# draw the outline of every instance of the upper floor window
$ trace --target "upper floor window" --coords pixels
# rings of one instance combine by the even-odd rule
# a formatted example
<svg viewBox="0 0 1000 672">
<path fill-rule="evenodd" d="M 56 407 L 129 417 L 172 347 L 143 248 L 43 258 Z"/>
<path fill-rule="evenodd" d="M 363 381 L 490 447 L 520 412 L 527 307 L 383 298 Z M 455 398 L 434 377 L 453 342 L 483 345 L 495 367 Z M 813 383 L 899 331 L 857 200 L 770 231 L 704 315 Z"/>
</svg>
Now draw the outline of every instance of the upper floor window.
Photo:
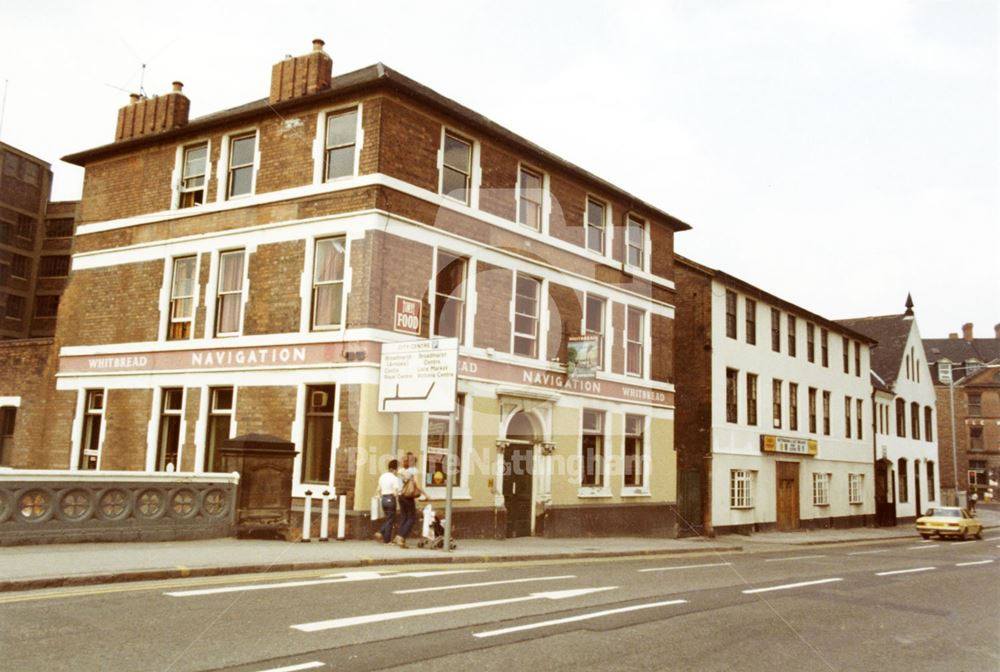
<svg viewBox="0 0 1000 672">
<path fill-rule="evenodd" d="M 240 329 L 243 286 L 244 250 L 236 250 L 221 253 L 219 263 L 218 284 L 216 306 L 216 321 L 215 336 L 239 334 Z"/>
<path fill-rule="evenodd" d="M 341 236 L 317 240 L 315 249 L 312 294 L 312 329 L 320 329 L 338 327 L 341 322 L 343 299 L 344 270 L 345 266 L 345 238 Z"/>
<path fill-rule="evenodd" d="M 916 440 L 920 440 L 920 405 L 916 402 L 911 402 L 910 408 L 911 428 L 911 437 Z"/>
<path fill-rule="evenodd" d="M 72 237 L 74 230 L 74 220 L 70 218 L 60 218 L 56 219 L 51 219 L 46 221 L 46 236 L 51 238 L 60 237 Z"/>
<path fill-rule="evenodd" d="M 813 324 L 807 323 L 806 327 L 807 347 L 807 360 L 811 363 L 815 362 L 815 328 Z"/>
<path fill-rule="evenodd" d="M 821 329 L 821 362 L 823 367 L 829 367 L 829 332 L 825 329 Z"/>
<path fill-rule="evenodd" d="M 206 181 L 208 150 L 208 143 L 203 143 L 184 148 L 183 153 L 179 207 L 184 208 L 199 205 L 205 202 Z"/>
<path fill-rule="evenodd" d="M 519 189 L 518 222 L 536 230 L 541 230 L 543 194 L 543 179 L 540 174 L 521 166 L 519 176 Z"/>
<path fill-rule="evenodd" d="M 642 376 L 644 371 L 644 323 L 645 313 L 641 310 L 629 307 L 626 316 L 626 375 Z"/>
<path fill-rule="evenodd" d="M 977 417 L 982 415 L 982 398 L 981 393 L 969 393 L 967 397 L 968 401 L 968 415 Z"/>
<path fill-rule="evenodd" d="M 845 438 L 851 438 L 852 427 L 851 410 L 852 398 L 846 395 L 844 400 L 845 422 Z"/>
<path fill-rule="evenodd" d="M 780 311 L 775 308 L 771 308 L 771 347 L 774 352 L 780 352 L 781 333 L 780 316 Z"/>
<path fill-rule="evenodd" d="M 845 374 L 850 372 L 849 358 L 850 352 L 850 340 L 846 336 L 842 337 L 843 355 L 843 370 Z"/>
<path fill-rule="evenodd" d="M 538 357 L 538 324 L 540 313 L 540 281 L 532 277 L 518 273 L 515 278 L 513 349 L 514 354 L 530 357 Z"/>
<path fill-rule="evenodd" d="M 470 204 L 472 163 L 472 144 L 446 131 L 443 138 L 444 148 L 443 153 L 442 194 L 466 204 Z"/>
<path fill-rule="evenodd" d="M 756 301 L 749 298 L 745 298 L 745 313 L 746 342 L 749 344 L 756 344 Z"/>
<path fill-rule="evenodd" d="M 174 259 L 173 266 L 167 336 L 167 340 L 180 340 L 192 338 L 193 333 L 194 310 L 195 296 L 195 279 L 196 257 L 190 256 Z"/>
<path fill-rule="evenodd" d="M 23 296 L 11 294 L 8 294 L 5 312 L 5 317 L 14 320 L 19 320 L 23 319 L 24 313 L 25 300 Z"/>
<path fill-rule="evenodd" d="M 969 428 L 969 449 L 972 451 L 980 451 L 984 450 L 983 437 L 983 426 L 973 426 Z"/>
<path fill-rule="evenodd" d="M 645 249 L 646 223 L 642 220 L 630 214 L 627 218 L 626 249 L 626 263 L 631 266 L 645 269 Z"/>
<path fill-rule="evenodd" d="M 808 390 L 808 404 L 809 426 L 809 433 L 817 433 L 817 392 L 816 388 L 809 387 Z"/>
<path fill-rule="evenodd" d="M 933 441 L 933 419 L 931 407 L 928 406 L 924 408 L 924 428 L 925 438 L 928 442 Z"/>
<path fill-rule="evenodd" d="M 896 419 L 896 431 L 898 437 L 906 437 L 906 404 L 903 399 L 897 398 L 895 403 Z"/>
<path fill-rule="evenodd" d="M 53 318 L 57 316 L 60 295 L 36 295 L 35 308 L 35 317 L 40 318 Z"/>
<path fill-rule="evenodd" d="M 599 369 L 603 369 L 604 361 L 604 341 L 605 319 L 605 309 L 606 303 L 604 299 L 587 293 L 585 299 L 584 330 L 584 334 L 595 338 L 597 347 L 597 365 Z"/>
<path fill-rule="evenodd" d="M 28 279 L 31 273 L 31 259 L 26 256 L 14 253 L 11 258 L 10 273 L 12 278 Z"/>
<path fill-rule="evenodd" d="M 70 255 L 50 255 L 41 257 L 39 264 L 39 277 L 63 277 L 68 276 L 70 267 Z"/>
<path fill-rule="evenodd" d="M 753 426 L 757 424 L 757 382 L 758 378 L 756 374 L 747 373 L 747 388 L 746 392 L 747 400 L 747 424 Z"/>
<path fill-rule="evenodd" d="M 345 177 L 353 176 L 355 171 L 355 159 L 357 136 L 358 108 L 328 114 L 326 120 L 324 167 L 324 181 Z"/>
<path fill-rule="evenodd" d="M 588 197 L 586 207 L 586 248 L 602 254 L 603 254 L 605 249 L 605 228 L 606 206 L 601 202 Z"/>
<path fill-rule="evenodd" d="M 859 398 L 856 402 L 856 421 L 857 439 L 863 439 L 863 401 Z"/>
<path fill-rule="evenodd" d="M 726 336 L 733 339 L 737 338 L 737 297 L 736 293 L 730 290 L 726 290 Z"/>
<path fill-rule="evenodd" d="M 466 292 L 466 276 L 467 260 L 443 251 L 437 251 L 437 272 L 435 284 L 434 335 L 457 338 L 461 344 L 463 339 Z"/>
<path fill-rule="evenodd" d="M 39 165 L 29 161 L 25 161 L 23 166 L 24 168 L 23 180 L 28 183 L 34 185 L 39 184 L 41 170 Z"/>
<path fill-rule="evenodd" d="M 737 399 L 738 393 L 738 370 L 726 368 L 726 418 L 727 422 L 734 423 L 738 422 L 738 403 Z"/>
<path fill-rule="evenodd" d="M 772 379 L 772 409 L 773 427 L 777 429 L 781 428 L 783 411 L 782 406 L 782 388 L 783 382 L 779 379 Z"/>
<path fill-rule="evenodd" d="M 823 409 L 823 431 L 824 435 L 830 435 L 831 431 L 831 393 L 828 391 L 823 391 L 822 397 Z"/>
<path fill-rule="evenodd" d="M 227 179 L 227 199 L 252 193 L 254 162 L 256 143 L 256 134 L 252 133 L 234 138 L 230 141 L 229 164 Z"/>
<path fill-rule="evenodd" d="M 792 357 L 797 357 L 797 321 L 795 316 L 791 314 L 787 314 L 787 331 L 788 355 Z"/>
<path fill-rule="evenodd" d="M 789 429 L 793 431 L 798 431 L 798 385 L 795 383 L 789 383 Z"/>
<path fill-rule="evenodd" d="M 861 344 L 855 340 L 854 345 L 854 362 L 855 374 L 858 378 L 861 374 Z"/>
</svg>

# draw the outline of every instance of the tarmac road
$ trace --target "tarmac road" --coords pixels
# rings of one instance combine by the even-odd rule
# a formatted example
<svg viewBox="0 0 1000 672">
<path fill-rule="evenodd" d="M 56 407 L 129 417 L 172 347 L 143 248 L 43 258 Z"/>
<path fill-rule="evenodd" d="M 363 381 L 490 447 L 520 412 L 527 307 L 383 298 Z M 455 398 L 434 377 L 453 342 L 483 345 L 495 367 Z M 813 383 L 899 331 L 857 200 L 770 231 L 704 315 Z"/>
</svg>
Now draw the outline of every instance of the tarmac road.
<svg viewBox="0 0 1000 672">
<path fill-rule="evenodd" d="M 0 593 L 0 649 L 5 670 L 371 670 L 375 669 L 592 670 L 990 670 L 1000 668 L 1000 531 L 987 531 L 983 541 L 957 542 L 912 538 L 866 544 L 839 544 L 748 553 L 704 553 L 665 558 L 656 557 L 377 567 L 304 572 L 282 575 L 223 577 Z"/>
</svg>

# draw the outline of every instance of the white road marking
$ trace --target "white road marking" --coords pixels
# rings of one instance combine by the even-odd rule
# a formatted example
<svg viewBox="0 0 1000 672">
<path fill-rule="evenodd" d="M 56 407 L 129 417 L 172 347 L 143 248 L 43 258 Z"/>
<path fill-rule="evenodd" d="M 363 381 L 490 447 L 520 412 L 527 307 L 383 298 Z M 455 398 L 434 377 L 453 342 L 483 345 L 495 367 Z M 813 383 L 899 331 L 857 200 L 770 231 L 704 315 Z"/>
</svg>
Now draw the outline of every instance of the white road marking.
<svg viewBox="0 0 1000 672">
<path fill-rule="evenodd" d="M 929 542 L 923 542 L 931 545 L 926 545 L 907 547 L 906 551 L 907 550 L 921 550 L 931 548 L 936 548 L 940 546 L 940 544 L 936 544 Z"/>
<path fill-rule="evenodd" d="M 819 558 L 827 557 L 824 555 L 810 555 L 808 556 L 799 556 L 779 558 L 766 559 L 765 562 L 795 561 L 799 560 Z"/>
<path fill-rule="evenodd" d="M 498 636 L 528 630 L 581 621 L 617 614 L 653 608 L 687 603 L 687 600 L 677 600 L 665 601 L 607 610 L 547 621 L 534 623 L 478 633 L 473 633 L 473 637 L 482 638 Z"/>
<path fill-rule="evenodd" d="M 937 567 L 923 567 L 921 568 L 915 568 L 902 570 L 898 570 L 876 573 L 876 576 L 888 576 L 902 574 L 921 572 L 935 570 Z"/>
<path fill-rule="evenodd" d="M 951 546 L 952 545 L 959 545 L 976 543 L 976 540 L 966 540 L 964 541 L 952 542 Z"/>
<path fill-rule="evenodd" d="M 958 567 L 962 567 L 979 565 L 990 564 L 994 562 L 994 560 L 984 560 L 982 561 L 978 561 L 962 563 L 957 563 L 956 566 Z"/>
<path fill-rule="evenodd" d="M 873 550 L 869 551 L 857 552 L 848 553 L 848 556 L 852 556 L 863 555 L 884 553 L 889 552 L 890 549 L 883 549 L 881 550 Z"/>
<path fill-rule="evenodd" d="M 802 582 L 782 585 L 765 588 L 752 589 L 741 591 L 745 594 L 753 594 L 790 589 L 800 587 L 844 581 L 842 578 L 831 578 L 827 579 L 806 582 Z"/>
<path fill-rule="evenodd" d="M 587 595 L 593 593 L 617 589 L 617 585 L 605 587 L 536 593 L 522 597 L 442 606 L 383 613 L 372 614 L 294 625 L 290 627 L 303 632 L 313 632 L 406 618 L 438 614 L 484 607 L 497 606 L 541 599 L 563 599 Z"/>
<path fill-rule="evenodd" d="M 398 578 L 420 578 L 428 576 L 441 576 L 459 573 L 480 572 L 486 570 L 448 570 L 437 572 L 420 572 L 381 574 L 374 572 L 359 572 L 328 576 L 338 578 L 330 578 L 235 586 L 167 592 L 163 594 L 172 597 L 188 597 L 239 592 L 311 586 L 338 583 L 347 583 L 359 581 Z"/>
<path fill-rule="evenodd" d="M 729 562 L 723 562 L 721 563 L 717 563 L 693 565 L 671 567 L 649 568 L 637 570 L 640 572 L 652 572 L 669 571 L 689 569 L 728 566 L 733 564 Z"/>
<path fill-rule="evenodd" d="M 473 588 L 498 585 L 545 581 L 572 579 L 577 577 L 574 575 L 563 575 L 565 576 L 542 577 L 527 578 L 476 583 L 462 584 L 400 590 L 392 591 L 396 594 L 408 594 L 426 592 L 436 592 L 446 590 Z"/>
<path fill-rule="evenodd" d="M 267 670 L 259 671 L 262 672 L 298 672 L 304 670 L 314 669 L 327 666 L 326 664 L 318 661 L 311 662 L 277 668 L 271 668 Z"/>
</svg>

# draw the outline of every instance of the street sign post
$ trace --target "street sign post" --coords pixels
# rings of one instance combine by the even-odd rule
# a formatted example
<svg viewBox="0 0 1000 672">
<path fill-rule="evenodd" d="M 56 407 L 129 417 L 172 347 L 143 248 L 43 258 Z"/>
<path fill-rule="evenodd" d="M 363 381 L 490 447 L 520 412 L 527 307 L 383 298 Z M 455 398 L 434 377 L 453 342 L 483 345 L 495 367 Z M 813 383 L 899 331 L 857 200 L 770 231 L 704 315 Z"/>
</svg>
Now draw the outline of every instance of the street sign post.
<svg viewBox="0 0 1000 672">
<path fill-rule="evenodd" d="M 446 470 L 446 501 L 444 550 L 450 551 L 452 522 L 453 481 L 455 458 L 455 409 L 458 361 L 458 340 L 454 338 L 441 339 L 429 339 L 382 344 L 378 404 L 379 411 L 393 413 L 392 455 L 398 454 L 399 412 L 449 412 L 449 431 Z"/>
</svg>

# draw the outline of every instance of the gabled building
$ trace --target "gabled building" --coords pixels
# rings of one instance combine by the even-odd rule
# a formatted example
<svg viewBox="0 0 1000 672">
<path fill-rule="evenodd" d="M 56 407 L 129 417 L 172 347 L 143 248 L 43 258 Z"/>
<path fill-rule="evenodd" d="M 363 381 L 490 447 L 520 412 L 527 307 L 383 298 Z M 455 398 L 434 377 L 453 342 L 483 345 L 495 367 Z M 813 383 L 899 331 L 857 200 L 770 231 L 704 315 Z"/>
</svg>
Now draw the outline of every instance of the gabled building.
<svg viewBox="0 0 1000 672">
<path fill-rule="evenodd" d="M 687 529 L 709 533 L 871 525 L 875 511 L 870 373 L 871 347 L 876 343 L 871 337 L 800 307 L 730 275 L 678 256 L 676 270 L 678 297 L 676 344 L 678 489 L 680 516 Z"/>
<path fill-rule="evenodd" d="M 981 500 L 989 490 L 996 497 L 1000 483 L 1000 323 L 994 327 L 995 338 L 974 338 L 972 323 L 965 323 L 961 335 L 952 332 L 947 339 L 924 339 L 923 343 L 931 369 L 937 398 L 938 430 L 941 462 L 944 466 L 941 486 L 957 492 L 955 502 L 963 499 L 974 491 Z M 957 470 L 951 466 L 957 458 Z"/>
<path fill-rule="evenodd" d="M 178 81 L 171 93 L 153 98 L 134 97 L 118 114 L 114 142 L 65 157 L 86 170 L 71 280 L 59 310 L 51 388 L 45 397 L 21 408 L 27 424 L 44 428 L 36 433 L 14 430 L 13 466 L 91 470 L 211 472 L 218 469 L 219 447 L 228 438 L 253 433 L 271 434 L 296 445 L 292 492 L 298 506 L 308 491 L 346 495 L 352 535 L 368 536 L 366 517 L 378 475 L 390 458 L 413 451 L 435 506 L 444 498 L 449 417 L 431 413 L 402 413 L 395 455 L 391 417 L 376 403 L 382 343 L 442 336 L 460 341 L 456 427 L 455 519 L 461 535 L 671 534 L 675 528 L 673 335 L 675 302 L 673 235 L 689 225 L 382 64 L 335 76 L 321 40 L 312 52 L 274 64 L 268 98 L 189 120 L 190 103 Z M 589 375 L 570 369 L 571 338 L 589 341 L 595 353 Z"/>
<path fill-rule="evenodd" d="M 877 522 L 881 525 L 892 525 L 905 520 L 914 520 L 929 507 L 941 503 L 940 481 L 941 467 L 938 451 L 938 431 L 934 388 L 914 313 L 912 300 L 908 297 L 904 314 L 837 320 L 843 325 L 868 336 L 878 342 L 872 351 L 872 401 L 875 424 L 872 436 L 875 456 L 875 491 Z"/>
</svg>

